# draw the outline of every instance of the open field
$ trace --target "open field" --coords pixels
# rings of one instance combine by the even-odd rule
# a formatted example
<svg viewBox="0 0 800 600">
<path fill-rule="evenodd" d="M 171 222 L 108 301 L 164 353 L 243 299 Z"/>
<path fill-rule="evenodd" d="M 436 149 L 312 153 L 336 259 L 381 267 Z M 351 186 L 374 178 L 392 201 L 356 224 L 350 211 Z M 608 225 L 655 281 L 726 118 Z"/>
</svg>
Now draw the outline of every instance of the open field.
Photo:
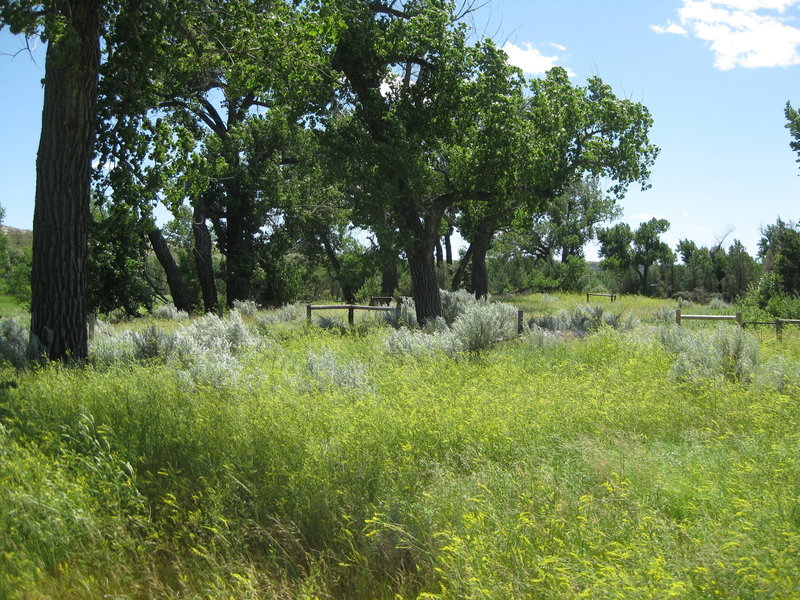
<svg viewBox="0 0 800 600">
<path fill-rule="evenodd" d="M 0 403 L 0 598 L 418 598 L 423 599 L 500 598 L 797 598 L 800 578 L 800 332 L 790 332 L 782 345 L 765 335 L 760 342 L 732 327 L 698 324 L 679 332 L 656 313 L 671 303 L 624 296 L 618 303 L 600 302 L 588 332 L 551 332 L 540 328 L 476 354 L 431 341 L 438 335 L 406 334 L 364 319 L 352 330 L 306 324 L 304 309 L 177 322 L 137 322 L 135 336 L 104 326 L 94 342 L 94 364 L 80 369 L 49 367 L 19 372 L 5 368 Z M 531 318 L 580 308 L 581 298 L 531 296 L 514 300 Z M 636 319 L 607 317 L 610 310 L 631 312 Z"/>
</svg>

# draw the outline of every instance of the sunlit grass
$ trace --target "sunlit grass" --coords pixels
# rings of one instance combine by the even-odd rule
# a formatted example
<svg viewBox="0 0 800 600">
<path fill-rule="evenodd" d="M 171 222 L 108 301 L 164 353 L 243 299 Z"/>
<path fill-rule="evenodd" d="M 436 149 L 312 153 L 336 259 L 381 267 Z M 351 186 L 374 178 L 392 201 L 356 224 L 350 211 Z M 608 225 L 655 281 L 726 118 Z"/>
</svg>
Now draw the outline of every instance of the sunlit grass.
<svg viewBox="0 0 800 600">
<path fill-rule="evenodd" d="M 792 598 L 800 574 L 800 389 L 720 379 L 679 381 L 673 375 L 674 356 L 658 343 L 652 316 L 641 329 L 625 332 L 602 328 L 586 337 L 560 336 L 543 347 L 525 336 L 478 354 L 399 356 L 387 352 L 388 328 L 322 329 L 299 320 L 277 324 L 256 316 L 244 320 L 268 340 L 236 354 L 242 368 L 235 381 L 214 386 L 185 379 L 172 364 L 140 363 L 75 370 L 52 367 L 13 376 L 19 387 L 0 391 L 0 556 L 0 597 L 28 597 L 331 598 Z M 761 363 L 779 359 L 791 368 L 800 359 L 800 336 L 761 341 Z M 586 301 L 577 295 L 551 300 L 536 295 L 520 299 L 525 311 L 568 310 Z M 642 320 L 668 302 L 623 297 L 608 308 L 636 311 Z"/>
</svg>

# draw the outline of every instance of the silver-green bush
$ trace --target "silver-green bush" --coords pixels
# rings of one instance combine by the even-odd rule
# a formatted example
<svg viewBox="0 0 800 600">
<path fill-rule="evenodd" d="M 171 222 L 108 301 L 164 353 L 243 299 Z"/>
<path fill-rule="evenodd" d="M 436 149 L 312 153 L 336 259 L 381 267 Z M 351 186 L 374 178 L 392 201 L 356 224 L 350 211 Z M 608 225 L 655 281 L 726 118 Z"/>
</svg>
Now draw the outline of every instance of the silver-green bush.
<svg viewBox="0 0 800 600">
<path fill-rule="evenodd" d="M 705 379 L 745 382 L 750 380 L 759 363 L 759 345 L 756 339 L 738 326 L 722 326 L 710 333 L 706 330 L 689 332 L 676 326 L 667 329 L 660 334 L 660 341 L 666 350 L 677 355 L 672 370 L 672 375 L 679 380 L 695 381 Z"/>
<path fill-rule="evenodd" d="M 29 334 L 27 330 L 15 320 L 11 319 L 0 319 L 0 362 L 6 362 L 17 368 L 22 368 L 26 366 L 33 357 L 29 342 Z"/>
<path fill-rule="evenodd" d="M 359 360 L 341 363 L 333 352 L 326 350 L 316 352 L 309 350 L 307 356 L 307 367 L 312 379 L 317 387 L 352 390 L 357 391 L 368 391 L 372 389 L 369 382 L 364 365 Z"/>
<path fill-rule="evenodd" d="M 487 349 L 499 341 L 513 337 L 517 334 L 517 311 L 515 307 L 502 303 L 476 302 L 468 307 L 453 323 L 451 330 L 463 351 L 472 352 Z"/>
<path fill-rule="evenodd" d="M 165 304 L 153 309 L 152 314 L 155 318 L 165 320 L 185 320 L 189 316 L 187 312 L 179 310 L 172 304 Z"/>
<path fill-rule="evenodd" d="M 259 308 L 256 302 L 252 300 L 233 300 L 233 308 L 237 311 L 242 315 L 247 316 L 253 316 L 258 312 Z"/>
</svg>

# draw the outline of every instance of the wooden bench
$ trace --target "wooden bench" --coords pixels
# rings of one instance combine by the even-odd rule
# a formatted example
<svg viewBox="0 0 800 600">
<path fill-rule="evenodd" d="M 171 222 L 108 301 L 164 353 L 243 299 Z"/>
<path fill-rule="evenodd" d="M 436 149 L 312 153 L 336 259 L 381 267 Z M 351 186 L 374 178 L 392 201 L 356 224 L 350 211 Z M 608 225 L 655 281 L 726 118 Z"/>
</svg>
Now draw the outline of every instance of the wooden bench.
<svg viewBox="0 0 800 600">
<path fill-rule="evenodd" d="M 586 294 L 587 298 L 587 304 L 589 301 L 589 297 L 592 296 L 607 297 L 611 299 L 611 302 L 614 302 L 616 299 L 616 294 L 598 293 L 588 293 Z"/>
<path fill-rule="evenodd" d="M 392 296 L 372 296 L 369 302 L 369 306 L 390 306 L 392 300 Z"/>
</svg>

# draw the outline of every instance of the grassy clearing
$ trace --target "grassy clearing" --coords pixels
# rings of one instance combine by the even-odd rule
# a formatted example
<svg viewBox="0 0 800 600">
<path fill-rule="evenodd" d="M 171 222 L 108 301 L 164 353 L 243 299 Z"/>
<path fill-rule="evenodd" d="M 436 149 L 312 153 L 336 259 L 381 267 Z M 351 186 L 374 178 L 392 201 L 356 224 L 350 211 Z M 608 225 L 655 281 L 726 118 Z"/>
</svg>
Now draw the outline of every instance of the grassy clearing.
<svg viewBox="0 0 800 600">
<path fill-rule="evenodd" d="M 532 334 L 477 354 L 389 353 L 390 328 L 364 324 L 351 332 L 275 320 L 262 313 L 245 319 L 253 336 L 232 352 L 239 374 L 230 380 L 187 376 L 210 365 L 155 358 L 75 370 L 52 367 L 21 373 L 7 369 L 1 378 L 18 384 L 0 391 L 0 597 L 261 598 L 792 598 L 800 575 L 800 341 L 761 342 L 754 370 L 740 379 L 677 369 L 681 357 L 704 349 L 698 337 L 659 334 L 655 319 L 627 332 L 603 327 L 586 336 Z M 659 308 L 641 301 L 640 321 Z M 216 345 L 218 359 L 228 351 Z"/>
</svg>

